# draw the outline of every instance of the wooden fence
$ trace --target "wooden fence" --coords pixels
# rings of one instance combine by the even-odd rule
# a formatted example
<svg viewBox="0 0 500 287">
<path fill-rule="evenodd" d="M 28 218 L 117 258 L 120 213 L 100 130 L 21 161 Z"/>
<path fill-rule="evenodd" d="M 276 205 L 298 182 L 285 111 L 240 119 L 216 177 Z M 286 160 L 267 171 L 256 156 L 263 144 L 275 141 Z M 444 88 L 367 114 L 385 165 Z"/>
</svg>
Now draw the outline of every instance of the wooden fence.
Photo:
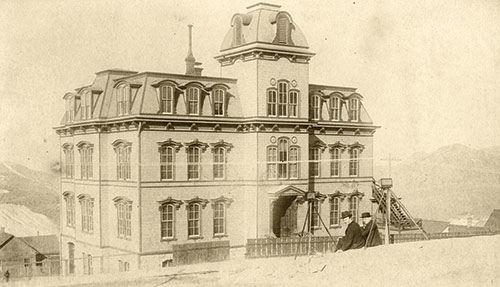
<svg viewBox="0 0 500 287">
<path fill-rule="evenodd" d="M 494 232 L 485 230 L 485 231 L 458 232 L 448 233 L 427 233 L 427 237 L 431 240 L 439 239 L 456 238 L 468 237 L 479 236 L 486 236 L 499 234 L 498 232 Z M 408 242 L 421 241 L 425 240 L 424 235 L 420 233 L 413 233 L 411 234 L 405 233 L 401 234 L 391 234 L 390 243 L 403 243 Z"/>
<path fill-rule="evenodd" d="M 252 239 L 247 239 L 246 252 L 246 258 L 252 258 L 267 257 L 284 256 L 305 255 L 309 253 L 309 245 L 311 253 L 322 252 L 333 252 L 335 249 L 337 238 L 334 237 L 335 242 L 332 242 L 331 238 L 327 236 L 318 236 L 314 237 L 311 237 L 311 241 L 310 245 L 308 237 L 294 237 L 274 238 Z"/>
</svg>

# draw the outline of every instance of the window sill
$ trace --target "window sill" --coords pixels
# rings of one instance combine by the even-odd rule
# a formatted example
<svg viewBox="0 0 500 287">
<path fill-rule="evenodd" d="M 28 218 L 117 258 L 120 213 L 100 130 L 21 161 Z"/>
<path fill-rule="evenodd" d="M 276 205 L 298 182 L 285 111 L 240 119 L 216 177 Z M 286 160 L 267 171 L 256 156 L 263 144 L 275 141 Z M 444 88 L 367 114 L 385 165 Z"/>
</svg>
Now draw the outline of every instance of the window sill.
<svg viewBox="0 0 500 287">
<path fill-rule="evenodd" d="M 188 240 L 194 240 L 203 239 L 204 237 L 200 235 L 201 236 L 188 236 Z"/>
<path fill-rule="evenodd" d="M 341 228 L 341 225 L 332 225 L 328 228 L 333 229 L 337 229 Z"/>
<path fill-rule="evenodd" d="M 131 237 L 128 237 L 118 236 L 118 238 L 124 240 L 131 241 Z"/>
<path fill-rule="evenodd" d="M 163 238 L 159 241 L 164 242 L 172 242 L 177 241 L 177 238 Z"/>
</svg>

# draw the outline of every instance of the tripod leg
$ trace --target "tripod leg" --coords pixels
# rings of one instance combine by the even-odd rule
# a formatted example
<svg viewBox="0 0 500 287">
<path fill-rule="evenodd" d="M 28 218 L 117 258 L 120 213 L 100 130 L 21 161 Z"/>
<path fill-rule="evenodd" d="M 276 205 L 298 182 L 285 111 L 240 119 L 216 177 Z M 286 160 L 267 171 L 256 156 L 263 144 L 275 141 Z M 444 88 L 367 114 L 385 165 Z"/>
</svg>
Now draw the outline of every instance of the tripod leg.
<svg viewBox="0 0 500 287">
<path fill-rule="evenodd" d="M 301 244 L 301 243 L 300 239 L 303 238 L 305 227 L 307 222 L 308 222 L 310 214 L 309 209 L 310 208 L 308 208 L 304 222 L 302 230 L 298 239 L 297 248 L 295 251 L 295 255 L 294 260 L 296 260 Z"/>
<path fill-rule="evenodd" d="M 333 245 L 334 243 L 334 248 L 336 249 L 337 242 L 334 239 L 328 229 L 317 209 L 318 208 L 314 208 L 314 210 L 318 216 L 321 222 L 327 233 L 332 241 Z"/>
</svg>

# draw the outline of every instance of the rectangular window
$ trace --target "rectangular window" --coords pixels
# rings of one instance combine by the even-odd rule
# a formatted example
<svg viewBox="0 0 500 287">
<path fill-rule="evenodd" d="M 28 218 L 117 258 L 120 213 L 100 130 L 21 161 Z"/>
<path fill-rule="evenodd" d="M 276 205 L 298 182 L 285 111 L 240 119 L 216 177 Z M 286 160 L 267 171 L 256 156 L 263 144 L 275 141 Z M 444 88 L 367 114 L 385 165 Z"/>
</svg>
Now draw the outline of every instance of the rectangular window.
<svg viewBox="0 0 500 287">
<path fill-rule="evenodd" d="M 199 89 L 194 87 L 190 87 L 187 92 L 188 104 L 188 114 L 191 115 L 198 115 L 199 113 L 199 105 L 200 91 Z"/>
<path fill-rule="evenodd" d="M 73 178 L 74 176 L 74 152 L 73 148 L 66 148 L 65 150 L 64 148 L 65 164 L 64 169 L 65 177 L 68 178 Z"/>
<path fill-rule="evenodd" d="M 287 116 L 287 110 L 288 106 L 287 102 L 288 94 L 288 83 L 284 82 L 279 82 L 278 87 L 278 116 Z"/>
<path fill-rule="evenodd" d="M 188 237 L 196 237 L 201 236 L 200 227 L 200 221 L 201 217 L 200 210 L 200 205 L 195 203 L 196 204 L 190 204 L 188 207 Z"/>
<path fill-rule="evenodd" d="M 311 99 L 311 105 L 310 103 L 311 111 L 311 116 L 313 120 L 319 120 L 320 118 L 320 110 L 321 100 L 319 96 L 317 95 L 313 95 Z"/>
<path fill-rule="evenodd" d="M 340 98 L 336 97 L 333 97 L 331 100 L 331 104 L 332 120 L 337 121 L 340 119 Z"/>
<path fill-rule="evenodd" d="M 173 104 L 174 88 L 171 86 L 165 85 L 160 87 L 160 89 L 161 109 L 162 113 L 171 114 L 173 113 Z"/>
<path fill-rule="evenodd" d="M 224 90 L 220 89 L 216 89 L 214 92 L 214 115 L 217 116 L 223 116 L 224 114 L 224 102 L 225 94 Z"/>
<path fill-rule="evenodd" d="M 358 121 L 359 119 L 359 101 L 357 98 L 353 98 L 349 100 L 349 104 L 351 119 L 353 121 Z"/>
<path fill-rule="evenodd" d="M 89 147 L 85 147 L 81 149 L 80 148 L 80 153 L 81 173 L 81 178 L 84 179 L 88 179 L 93 177 L 93 172 L 92 155 L 93 149 Z"/>
<path fill-rule="evenodd" d="M 270 179 L 276 179 L 277 177 L 277 148 L 275 147 L 269 147 L 267 151 L 267 178 Z"/>
<path fill-rule="evenodd" d="M 298 92 L 296 91 L 290 91 L 289 102 L 289 111 L 290 117 L 297 117 L 298 115 Z"/>
<path fill-rule="evenodd" d="M 267 101 L 268 107 L 268 116 L 276 116 L 277 114 L 277 94 L 276 90 L 269 90 L 268 93 Z"/>
<path fill-rule="evenodd" d="M 291 147 L 290 150 L 289 158 L 290 174 L 290 178 L 298 178 L 298 159 L 299 161 L 298 148 L 296 147 Z"/>
<path fill-rule="evenodd" d="M 335 197 L 331 200 L 330 205 L 331 203 L 330 210 L 330 226 L 336 226 L 340 225 L 340 199 L 339 197 Z"/>
<path fill-rule="evenodd" d="M 117 114 L 118 116 L 123 115 L 129 114 L 130 108 L 130 102 L 129 87 L 125 84 L 121 84 L 117 89 Z"/>
<path fill-rule="evenodd" d="M 200 148 L 198 147 L 189 147 L 188 152 L 188 179 L 199 179 L 200 177 Z"/>
<path fill-rule="evenodd" d="M 314 177 L 319 177 L 320 175 L 320 149 L 318 148 L 315 148 L 311 149 L 311 176 Z"/>
<path fill-rule="evenodd" d="M 333 148 L 331 152 L 331 175 L 332 177 L 336 177 L 340 176 L 340 149 L 338 148 Z"/>
<path fill-rule="evenodd" d="M 358 176 L 359 174 L 359 150 L 357 149 L 352 149 L 350 153 L 349 170 L 349 175 L 352 176 Z"/>
<path fill-rule="evenodd" d="M 161 238 L 164 239 L 170 239 L 174 238 L 174 216 L 175 208 L 173 204 L 169 204 L 162 206 L 161 213 Z"/>
<path fill-rule="evenodd" d="M 174 148 L 172 147 L 164 147 L 160 149 L 160 170 L 161 180 L 172 180 L 174 177 Z"/>
<path fill-rule="evenodd" d="M 221 179 L 225 178 L 225 168 L 226 160 L 225 149 L 221 147 L 219 147 L 214 149 L 214 161 L 213 159 L 214 164 L 213 168 L 214 178 L 217 179 Z"/>
<path fill-rule="evenodd" d="M 225 204 L 222 202 L 220 202 L 215 204 L 214 211 L 214 235 L 224 235 L 226 234 L 225 227 L 225 217 L 226 219 L 225 210 Z"/>
</svg>

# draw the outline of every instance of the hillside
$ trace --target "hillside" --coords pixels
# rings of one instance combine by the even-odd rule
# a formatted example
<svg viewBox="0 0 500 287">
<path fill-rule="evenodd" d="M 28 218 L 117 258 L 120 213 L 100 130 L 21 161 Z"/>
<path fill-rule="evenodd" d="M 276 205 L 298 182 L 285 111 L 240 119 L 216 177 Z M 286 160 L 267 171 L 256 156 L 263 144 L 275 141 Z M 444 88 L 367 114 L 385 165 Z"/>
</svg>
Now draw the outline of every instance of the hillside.
<svg viewBox="0 0 500 287">
<path fill-rule="evenodd" d="M 418 153 L 393 166 L 392 175 L 394 182 L 394 190 L 398 196 L 403 198 L 403 203 L 407 206 L 414 216 L 432 219 L 445 220 L 458 217 L 462 214 L 470 212 L 477 218 L 487 217 L 493 209 L 500 207 L 500 151 L 497 156 L 497 148 L 479 150 L 456 144 L 443 147 L 430 153 Z M 379 178 L 388 174 L 387 169 L 379 166 L 375 168 L 375 178 Z"/>
<path fill-rule="evenodd" d="M 23 166 L 0 161 L 0 204 L 12 204 L 25 206 L 32 211 L 46 216 L 57 225 L 59 224 L 59 211 L 58 182 L 58 175 L 54 174 L 49 174 L 29 169 Z"/>
<path fill-rule="evenodd" d="M 18 237 L 23 236 L 50 235 L 58 233 L 58 228 L 52 220 L 41 214 L 35 213 L 25 206 L 12 204 L 0 204 L 0 226 L 5 227 L 5 231 Z"/>
</svg>

